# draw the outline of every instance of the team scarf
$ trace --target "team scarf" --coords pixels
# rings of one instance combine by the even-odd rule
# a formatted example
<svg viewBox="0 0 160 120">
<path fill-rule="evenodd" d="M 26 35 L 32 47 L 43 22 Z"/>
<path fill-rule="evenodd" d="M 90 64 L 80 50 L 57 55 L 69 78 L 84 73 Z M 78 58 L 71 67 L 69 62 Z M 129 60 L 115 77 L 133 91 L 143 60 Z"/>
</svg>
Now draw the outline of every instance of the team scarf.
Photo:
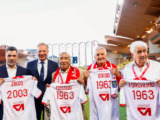
<svg viewBox="0 0 160 120">
<path fill-rule="evenodd" d="M 77 77 L 80 77 L 80 72 L 77 68 L 73 67 L 70 66 L 66 79 L 65 83 L 61 75 L 60 71 L 60 67 L 57 69 L 55 73 L 53 78 L 53 82 L 58 81 L 59 82 L 60 80 L 62 84 L 67 83 L 69 83 L 70 80 L 74 80 L 79 78 Z"/>
<path fill-rule="evenodd" d="M 108 61 L 106 61 L 101 69 L 100 67 L 99 69 L 97 63 L 97 62 L 93 64 L 93 69 L 97 69 L 98 68 L 98 70 L 107 69 L 112 68 L 112 66 L 110 62 Z"/>
</svg>

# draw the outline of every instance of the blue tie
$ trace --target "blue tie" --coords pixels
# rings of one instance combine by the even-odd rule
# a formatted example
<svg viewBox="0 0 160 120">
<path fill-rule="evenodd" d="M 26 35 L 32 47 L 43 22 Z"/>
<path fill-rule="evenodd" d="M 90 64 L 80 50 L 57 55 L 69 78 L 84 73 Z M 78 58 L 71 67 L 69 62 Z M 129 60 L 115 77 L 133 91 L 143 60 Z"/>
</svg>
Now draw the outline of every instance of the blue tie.
<svg viewBox="0 0 160 120">
<path fill-rule="evenodd" d="M 41 62 L 42 65 L 40 73 L 40 77 L 43 83 L 44 79 L 44 62 Z"/>
</svg>

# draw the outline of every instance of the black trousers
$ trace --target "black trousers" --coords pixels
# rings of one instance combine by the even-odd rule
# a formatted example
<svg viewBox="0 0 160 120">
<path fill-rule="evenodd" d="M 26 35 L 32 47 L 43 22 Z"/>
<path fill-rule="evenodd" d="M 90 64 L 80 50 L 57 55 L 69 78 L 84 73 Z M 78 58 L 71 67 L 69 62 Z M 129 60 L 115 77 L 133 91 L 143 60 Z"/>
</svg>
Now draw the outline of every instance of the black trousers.
<svg viewBox="0 0 160 120">
<path fill-rule="evenodd" d="M 41 116 L 42 110 L 43 112 L 44 111 L 44 107 L 41 103 L 41 99 L 35 99 L 35 103 L 36 111 L 37 120 L 41 120 Z M 44 112 L 43 113 L 42 115 L 43 119 L 44 120 Z"/>
</svg>

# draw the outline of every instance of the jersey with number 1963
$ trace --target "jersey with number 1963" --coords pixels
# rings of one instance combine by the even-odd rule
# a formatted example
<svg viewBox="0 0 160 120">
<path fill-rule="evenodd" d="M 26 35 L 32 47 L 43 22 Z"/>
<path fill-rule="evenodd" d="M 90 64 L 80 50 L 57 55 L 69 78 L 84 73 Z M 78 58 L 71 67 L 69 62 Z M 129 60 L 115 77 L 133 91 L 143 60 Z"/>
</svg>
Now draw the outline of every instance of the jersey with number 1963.
<svg viewBox="0 0 160 120">
<path fill-rule="evenodd" d="M 87 81 L 87 91 L 89 95 L 90 105 L 90 119 L 93 120 L 106 120 L 104 119 L 111 120 L 119 120 L 119 113 L 118 100 L 117 95 L 118 97 L 118 86 L 117 82 L 115 78 L 116 77 L 112 75 L 109 69 L 105 70 L 99 70 L 95 69 L 90 71 L 90 75 Z"/>
<path fill-rule="evenodd" d="M 35 108 L 34 97 L 38 98 L 41 96 L 42 92 L 37 87 L 37 81 L 33 80 L 32 77 L 33 76 L 17 76 L 19 77 L 9 78 L 5 78 L 5 82 L 0 86 L 0 99 L 3 100 L 4 111 L 3 112 L 3 120 L 36 120 L 36 115 Z"/>
<path fill-rule="evenodd" d="M 157 83 L 152 81 L 145 81 L 137 80 L 139 81 L 134 80 L 130 80 L 129 82 L 128 80 L 124 87 L 121 88 L 120 93 L 120 106 L 125 107 L 127 103 L 127 119 L 130 120 L 158 120 L 160 119 L 159 108 L 159 102 L 160 92 L 159 94 L 160 89 Z"/>
<path fill-rule="evenodd" d="M 52 83 L 50 87 L 48 87 L 44 95 L 42 100 L 42 104 L 46 105 L 48 101 L 50 103 L 51 109 L 51 114 L 50 119 L 53 120 L 83 120 L 83 116 L 82 111 L 81 104 L 85 104 L 83 103 L 87 102 L 87 99 L 85 94 L 83 85 L 78 84 L 80 83 L 75 82 L 75 83 L 64 84 L 56 83 Z"/>
</svg>

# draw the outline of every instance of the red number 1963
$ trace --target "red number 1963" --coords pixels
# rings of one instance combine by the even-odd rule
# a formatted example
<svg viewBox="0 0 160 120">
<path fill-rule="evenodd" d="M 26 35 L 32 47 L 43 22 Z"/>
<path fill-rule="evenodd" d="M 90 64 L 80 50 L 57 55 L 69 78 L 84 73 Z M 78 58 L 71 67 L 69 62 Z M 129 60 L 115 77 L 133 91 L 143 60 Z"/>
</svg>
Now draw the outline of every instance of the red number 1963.
<svg viewBox="0 0 160 120">
<path fill-rule="evenodd" d="M 148 99 L 154 99 L 154 94 L 153 90 L 146 91 L 146 90 L 141 91 L 139 90 L 135 90 L 131 91 L 133 92 L 134 99 L 140 100 L 141 99 L 147 100 Z"/>
</svg>

